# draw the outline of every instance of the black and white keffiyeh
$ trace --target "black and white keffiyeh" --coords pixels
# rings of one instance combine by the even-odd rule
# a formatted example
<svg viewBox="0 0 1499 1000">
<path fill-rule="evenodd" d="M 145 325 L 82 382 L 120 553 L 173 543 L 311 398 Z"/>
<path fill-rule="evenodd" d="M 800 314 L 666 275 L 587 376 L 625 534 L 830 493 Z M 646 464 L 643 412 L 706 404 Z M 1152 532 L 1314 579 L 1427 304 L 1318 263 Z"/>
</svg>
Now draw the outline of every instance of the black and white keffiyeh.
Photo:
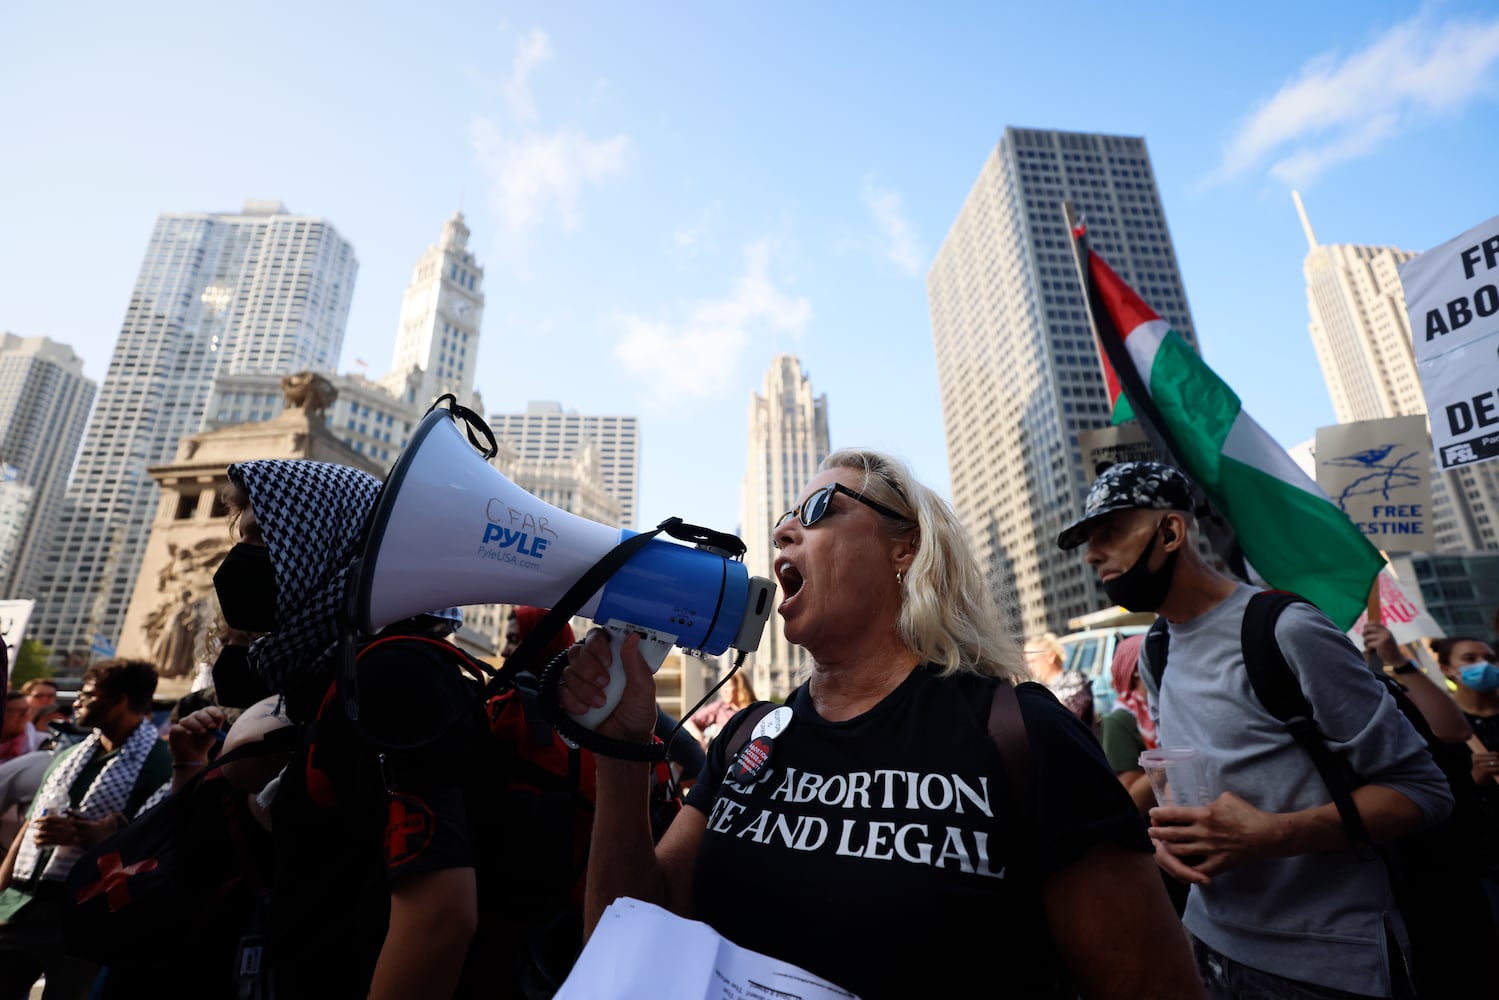
<svg viewBox="0 0 1499 1000">
<path fill-rule="evenodd" d="M 160 737 L 151 719 L 147 716 L 124 742 L 116 756 L 104 764 L 71 812 L 77 817 L 95 821 L 123 811 L 146 759 Z M 84 851 L 77 846 L 38 847 L 28 831 L 19 847 L 14 869 L 15 882 L 24 883 L 32 879 L 40 863 L 42 880 L 63 880 Z M 84 769 L 102 749 L 102 735 L 96 730 L 78 744 L 60 752 L 63 756 L 51 769 L 33 800 L 40 802 L 67 793 Z"/>
<path fill-rule="evenodd" d="M 360 553 L 365 526 L 382 484 L 376 477 L 347 466 L 304 460 L 270 460 L 233 464 L 228 469 L 229 478 L 247 492 L 263 539 L 269 550 L 277 586 L 277 630 L 252 642 L 247 660 L 273 692 L 284 690 L 290 681 L 318 674 L 341 637 L 338 612 L 344 600 L 351 560 Z"/>
</svg>

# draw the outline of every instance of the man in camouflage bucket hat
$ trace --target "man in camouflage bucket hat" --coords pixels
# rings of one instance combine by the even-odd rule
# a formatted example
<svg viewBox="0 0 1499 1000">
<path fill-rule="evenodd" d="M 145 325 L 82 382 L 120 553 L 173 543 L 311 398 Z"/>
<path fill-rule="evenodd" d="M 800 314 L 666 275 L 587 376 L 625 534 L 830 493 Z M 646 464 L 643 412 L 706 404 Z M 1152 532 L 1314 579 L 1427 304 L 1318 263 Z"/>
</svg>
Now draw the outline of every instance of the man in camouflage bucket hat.
<svg viewBox="0 0 1499 1000">
<path fill-rule="evenodd" d="M 1066 551 L 1085 543 L 1087 525 L 1111 511 L 1129 509 L 1149 509 L 1176 510 L 1191 513 L 1194 509 L 1191 486 L 1185 476 L 1173 467 L 1158 462 L 1136 461 L 1112 465 L 1099 476 L 1090 489 L 1085 502 L 1083 516 L 1063 530 L 1058 539 L 1058 545 Z"/>
<path fill-rule="evenodd" d="M 1208 997 L 1399 997 L 1410 995 L 1398 947 L 1407 941 L 1387 873 L 1378 856 L 1351 850 L 1336 809 L 1309 755 L 1257 698 L 1248 678 L 1242 640 L 1244 614 L 1258 589 L 1223 576 L 1206 562 L 1191 542 L 1195 521 L 1191 486 L 1180 471 L 1158 462 L 1133 462 L 1109 467 L 1090 488 L 1082 516 L 1058 536 L 1061 549 L 1082 547 L 1112 600 L 1133 611 L 1157 611 L 1165 623 L 1169 665 L 1158 690 L 1145 656 L 1140 664 L 1161 745 L 1195 747 L 1201 762 L 1205 805 L 1158 805 L 1150 814 L 1160 868 L 1191 886 L 1184 916 Z M 1274 638 L 1334 752 L 1367 782 L 1352 794 L 1366 829 L 1374 842 L 1388 842 L 1443 819 L 1452 807 L 1451 790 L 1417 733 L 1341 630 L 1309 603 L 1287 606 L 1274 625 Z"/>
</svg>

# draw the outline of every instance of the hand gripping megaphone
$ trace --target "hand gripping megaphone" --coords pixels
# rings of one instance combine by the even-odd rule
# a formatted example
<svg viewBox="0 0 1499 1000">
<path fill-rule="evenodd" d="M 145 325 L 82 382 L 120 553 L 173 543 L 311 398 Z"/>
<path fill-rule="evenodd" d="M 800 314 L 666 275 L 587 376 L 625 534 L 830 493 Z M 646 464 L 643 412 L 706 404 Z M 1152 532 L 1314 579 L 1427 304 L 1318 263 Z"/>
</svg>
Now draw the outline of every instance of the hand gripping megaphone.
<svg viewBox="0 0 1499 1000">
<path fill-rule="evenodd" d="M 435 607 L 496 603 L 554 608 L 602 559 L 637 533 L 604 525 L 567 512 L 525 492 L 489 464 L 461 434 L 450 411 L 436 406 L 425 416 L 387 478 L 372 513 L 353 596 L 354 622 L 366 635 Z M 731 648 L 745 653 L 756 650 L 773 605 L 775 584 L 766 578 L 749 576 L 744 564 L 718 551 L 650 538 L 599 587 L 576 612 L 611 630 L 615 657 L 604 706 L 573 718 L 590 730 L 614 710 L 626 684 L 619 655 L 624 633 L 641 633 L 641 653 L 655 671 L 673 645 L 715 655 Z"/>
</svg>

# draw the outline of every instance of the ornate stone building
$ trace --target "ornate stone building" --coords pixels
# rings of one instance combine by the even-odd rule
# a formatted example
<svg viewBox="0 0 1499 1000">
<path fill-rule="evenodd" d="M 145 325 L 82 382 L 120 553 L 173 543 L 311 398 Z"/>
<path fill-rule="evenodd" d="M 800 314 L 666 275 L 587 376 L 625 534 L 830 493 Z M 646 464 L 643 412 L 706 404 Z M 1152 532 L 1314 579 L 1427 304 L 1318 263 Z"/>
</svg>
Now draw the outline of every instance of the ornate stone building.
<svg viewBox="0 0 1499 1000">
<path fill-rule="evenodd" d="M 239 424 L 182 438 L 172 462 L 148 467 L 147 472 L 160 488 L 160 500 L 117 647 L 120 656 L 148 658 L 157 664 L 163 679 L 158 693 L 169 697 L 187 691 L 200 664 L 213 662 L 222 623 L 212 582 L 213 574 L 232 542 L 223 492 L 228 483 L 227 468 L 232 463 L 260 459 L 307 459 L 345 464 L 383 477 L 385 468 L 337 439 L 325 424 L 324 411 L 336 397 L 336 390 L 325 377 L 306 372 L 281 379 L 287 407 L 272 420 Z"/>
</svg>

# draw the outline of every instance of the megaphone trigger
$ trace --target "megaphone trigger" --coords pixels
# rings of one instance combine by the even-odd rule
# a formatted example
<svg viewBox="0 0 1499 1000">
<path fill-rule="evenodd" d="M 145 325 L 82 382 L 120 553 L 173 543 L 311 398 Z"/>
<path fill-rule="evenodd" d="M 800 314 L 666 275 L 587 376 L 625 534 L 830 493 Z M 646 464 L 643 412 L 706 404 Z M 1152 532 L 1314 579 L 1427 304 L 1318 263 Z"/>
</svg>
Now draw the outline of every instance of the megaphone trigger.
<svg viewBox="0 0 1499 1000">
<path fill-rule="evenodd" d="M 653 673 L 657 672 L 675 643 L 676 637 L 615 620 L 611 620 L 601 624 L 610 634 L 610 647 L 612 655 L 608 684 L 605 689 L 605 705 L 577 714 L 568 713 L 577 723 L 591 730 L 610 715 L 619 704 L 627 683 L 624 666 L 621 657 L 625 636 L 632 631 L 640 635 L 639 652 Z"/>
</svg>

